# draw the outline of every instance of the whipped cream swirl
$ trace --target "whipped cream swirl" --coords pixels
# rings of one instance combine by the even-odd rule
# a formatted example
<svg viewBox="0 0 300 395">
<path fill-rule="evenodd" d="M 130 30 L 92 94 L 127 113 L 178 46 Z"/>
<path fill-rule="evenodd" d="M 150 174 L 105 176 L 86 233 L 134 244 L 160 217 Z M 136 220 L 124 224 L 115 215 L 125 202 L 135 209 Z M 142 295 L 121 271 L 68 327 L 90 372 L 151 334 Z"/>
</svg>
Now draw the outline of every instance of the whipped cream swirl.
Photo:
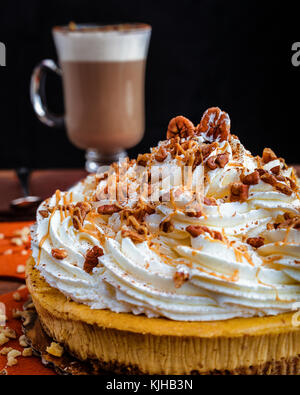
<svg viewBox="0 0 300 395">
<path fill-rule="evenodd" d="M 118 202 L 99 199 L 111 181 L 109 177 L 91 175 L 66 192 L 58 192 L 43 203 L 38 210 L 37 221 L 32 230 L 32 249 L 37 268 L 48 283 L 75 301 L 88 305 L 93 309 L 109 309 L 115 312 L 127 312 L 184 321 L 204 321 L 256 316 L 274 315 L 295 309 L 295 302 L 300 302 L 300 232 L 297 228 L 300 205 L 298 184 L 292 168 L 287 167 L 282 159 L 271 157 L 266 161 L 249 153 L 234 135 L 222 141 L 213 140 L 209 141 L 201 134 L 181 139 L 180 144 L 185 147 L 188 142 L 191 151 L 210 145 L 211 153 L 192 168 L 190 187 L 182 184 L 180 177 L 174 177 L 170 180 L 159 179 L 151 188 L 159 197 L 143 217 L 142 226 L 146 230 L 143 238 L 137 240 L 136 223 L 123 216 L 125 211 L 130 209 L 134 213 L 140 181 L 137 176 L 138 161 L 125 162 L 124 174 L 130 186 L 129 199 L 124 203 L 120 203 L 116 212 L 108 214 L 99 211 L 97 207 Z M 182 169 L 184 153 L 174 153 L 170 147 L 170 139 L 159 143 L 147 157 L 146 169 L 158 165 L 163 168 Z M 285 186 L 290 179 L 294 187 L 287 193 L 264 180 L 263 176 L 255 183 L 250 183 L 246 198 L 232 199 L 232 186 L 259 169 L 259 174 L 277 174 L 279 181 Z M 74 205 L 83 201 L 89 203 L 91 207 L 78 229 L 74 224 Z M 100 246 L 103 252 L 97 259 L 98 264 L 89 272 L 84 269 L 87 252 L 94 246 Z M 202 209 L 192 213 L 187 209 L 195 196 L 195 189 L 201 182 L 201 199 L 196 206 Z M 221 166 L 209 165 L 208 160 L 225 154 L 227 162 Z M 64 250 L 67 256 L 60 260 L 52 254 L 54 249 Z M 157 154 L 163 154 L 163 162 Z M 168 193 L 171 199 L 163 199 Z M 199 230 L 196 234 L 188 229 Z"/>
</svg>

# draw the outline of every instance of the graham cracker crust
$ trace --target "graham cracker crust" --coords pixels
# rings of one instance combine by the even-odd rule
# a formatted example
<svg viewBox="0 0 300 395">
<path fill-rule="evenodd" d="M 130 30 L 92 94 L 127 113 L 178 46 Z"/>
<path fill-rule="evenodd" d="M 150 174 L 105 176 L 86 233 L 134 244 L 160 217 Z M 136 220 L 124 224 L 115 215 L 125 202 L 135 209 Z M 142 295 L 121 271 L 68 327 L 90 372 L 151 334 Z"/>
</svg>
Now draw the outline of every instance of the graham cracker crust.
<svg viewBox="0 0 300 395">
<path fill-rule="evenodd" d="M 46 330 L 41 323 L 35 310 L 31 311 L 30 320 L 23 326 L 23 330 L 26 336 L 28 342 L 33 348 L 36 355 L 40 357 L 43 364 L 53 369 L 60 375 L 103 375 L 107 374 L 126 375 L 143 375 L 147 374 L 139 369 L 137 366 L 120 364 L 116 361 L 107 362 L 98 360 L 89 359 L 85 361 L 81 361 L 66 350 L 63 357 L 58 358 L 54 358 L 45 352 L 46 347 L 54 340 L 46 333 Z M 190 375 L 300 375 L 300 355 L 295 357 L 278 361 L 271 361 L 257 366 L 243 367 L 232 370 L 217 370 L 202 372 L 195 370 L 191 371 Z"/>
</svg>

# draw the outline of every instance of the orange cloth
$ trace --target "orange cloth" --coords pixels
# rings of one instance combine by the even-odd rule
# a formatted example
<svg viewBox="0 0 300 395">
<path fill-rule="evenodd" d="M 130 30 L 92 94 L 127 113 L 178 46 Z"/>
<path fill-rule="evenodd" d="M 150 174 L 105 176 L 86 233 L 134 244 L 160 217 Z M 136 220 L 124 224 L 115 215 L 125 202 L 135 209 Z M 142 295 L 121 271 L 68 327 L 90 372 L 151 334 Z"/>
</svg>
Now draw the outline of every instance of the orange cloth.
<svg viewBox="0 0 300 395">
<path fill-rule="evenodd" d="M 30 226 L 34 223 L 32 222 L 4 222 L 0 223 L 0 277 L 8 277 L 21 279 L 25 279 L 25 273 L 17 273 L 17 267 L 20 265 L 25 265 L 26 261 L 30 254 L 30 244 L 26 243 L 21 246 L 14 245 L 10 240 L 14 237 L 20 237 L 14 234 L 14 232 L 26 227 Z"/>
<path fill-rule="evenodd" d="M 29 242 L 21 246 L 16 246 L 11 242 L 11 238 L 20 236 L 15 235 L 14 232 L 28 226 L 32 225 L 33 222 L 14 222 L 8 223 L 4 222 L 0 224 L 0 234 L 4 235 L 4 238 L 0 237 L 0 277 L 4 277 L 15 278 L 25 280 L 25 273 L 17 273 L 17 267 L 20 265 L 25 265 L 30 253 L 30 246 Z M 5 368 L 9 375 L 55 375 L 55 371 L 42 365 L 40 358 L 32 356 L 33 357 L 17 357 L 18 364 L 14 366 L 6 368 L 7 358 L 6 356 L 0 355 L 0 371 Z M 0 302 L 5 304 L 7 320 L 7 326 L 15 330 L 17 334 L 17 340 L 12 340 L 0 347 L 0 351 L 2 348 L 9 347 L 22 351 L 23 349 L 19 344 L 18 338 L 22 335 L 21 322 L 22 321 L 12 318 L 12 310 L 15 309 L 22 310 L 22 307 L 28 296 L 28 291 L 27 288 L 18 291 L 22 297 L 22 301 L 18 302 L 13 299 L 13 292 L 8 294 L 0 295 Z M 6 250 L 11 250 L 12 254 L 5 254 Z"/>
<path fill-rule="evenodd" d="M 33 357 L 25 357 L 21 356 L 17 358 L 18 362 L 17 365 L 10 367 L 6 367 L 7 360 L 7 356 L 0 355 L 0 371 L 5 368 L 7 371 L 8 375 L 55 375 L 56 373 L 51 369 L 44 366 L 43 365 L 39 357 L 31 356 Z M 3 294 L 5 295 L 0 295 L 0 302 L 4 303 L 6 308 L 6 315 L 8 319 L 6 323 L 8 327 L 9 327 L 15 330 L 17 334 L 17 339 L 11 340 L 0 348 L 11 347 L 18 350 L 22 352 L 23 348 L 19 344 L 18 338 L 22 335 L 21 322 L 20 320 L 14 319 L 12 317 L 12 310 L 15 309 L 22 310 L 22 306 L 26 300 L 28 295 L 28 291 L 26 287 L 25 289 L 17 291 L 22 296 L 22 300 L 18 302 L 13 299 L 13 293 Z"/>
</svg>

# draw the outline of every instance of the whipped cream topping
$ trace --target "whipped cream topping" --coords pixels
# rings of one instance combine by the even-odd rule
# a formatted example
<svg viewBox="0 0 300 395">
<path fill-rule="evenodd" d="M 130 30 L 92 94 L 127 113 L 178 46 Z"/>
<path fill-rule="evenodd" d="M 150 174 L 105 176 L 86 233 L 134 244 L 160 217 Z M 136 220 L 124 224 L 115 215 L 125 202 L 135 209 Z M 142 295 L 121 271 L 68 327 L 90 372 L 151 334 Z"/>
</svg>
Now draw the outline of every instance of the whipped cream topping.
<svg viewBox="0 0 300 395">
<path fill-rule="evenodd" d="M 127 312 L 155 317 L 163 316 L 174 320 L 191 321 L 208 321 L 244 317 L 273 315 L 294 310 L 300 300 L 300 234 L 298 218 L 300 209 L 299 189 L 294 171 L 271 151 L 264 151 L 263 157 L 254 157 L 245 149 L 236 136 L 228 134 L 197 133 L 197 127 L 194 134 L 186 136 L 179 135 L 160 142 L 149 154 L 139 156 L 137 161 L 125 161 L 114 176 L 118 186 L 127 185 L 128 196 L 127 200 L 113 199 L 107 192 L 114 179 L 106 174 L 91 175 L 66 192 L 58 192 L 41 204 L 32 231 L 32 249 L 37 268 L 48 283 L 76 302 L 88 305 L 94 309 L 109 309 L 115 312 Z M 151 172 L 151 190 L 146 183 L 146 193 L 141 193 L 142 185 L 137 169 L 141 167 L 148 172 L 158 166 L 162 169 L 157 181 Z M 87 269 L 87 253 L 96 246 L 102 250 L 92 262 L 92 268 Z M 188 182 L 182 184 L 182 168 L 188 164 Z M 77 213 L 78 202 L 84 202 L 86 210 Z M 62 258 L 57 252 L 64 252 Z M 244 192 L 237 195 L 235 190 Z"/>
</svg>

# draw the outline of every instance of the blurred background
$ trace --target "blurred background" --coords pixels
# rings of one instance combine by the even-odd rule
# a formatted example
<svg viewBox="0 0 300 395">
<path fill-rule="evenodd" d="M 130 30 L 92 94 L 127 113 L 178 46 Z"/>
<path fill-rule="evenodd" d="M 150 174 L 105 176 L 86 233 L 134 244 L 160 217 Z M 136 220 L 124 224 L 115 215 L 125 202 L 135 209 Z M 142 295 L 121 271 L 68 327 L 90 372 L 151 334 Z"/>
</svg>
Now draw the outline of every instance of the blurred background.
<svg viewBox="0 0 300 395">
<path fill-rule="evenodd" d="M 68 141 L 64 130 L 51 129 L 39 122 L 34 113 L 29 99 L 29 83 L 32 70 L 39 61 L 45 58 L 57 59 L 50 29 L 55 25 L 66 24 L 70 21 L 103 23 L 140 21 L 150 23 L 153 28 L 146 73 L 146 132 L 143 141 L 136 147 L 130 150 L 130 155 L 134 157 L 139 152 L 146 151 L 165 135 L 167 124 L 172 116 L 183 114 L 197 124 L 204 110 L 210 106 L 217 105 L 229 113 L 232 121 L 232 130 L 254 154 L 261 154 L 263 146 L 270 146 L 290 163 L 299 162 L 299 148 L 295 141 L 298 136 L 298 106 L 292 97 L 297 94 L 300 77 L 300 69 L 291 65 L 291 45 L 300 38 L 292 30 L 297 28 L 295 11 L 289 2 L 233 1 L 209 0 L 162 1 L 116 0 L 105 1 L 93 0 L 53 0 L 49 1 L 33 0 L 3 0 L 1 4 L 0 23 L 0 41 L 5 43 L 7 50 L 7 67 L 0 67 L 0 111 L 1 121 L 0 168 L 15 168 L 21 166 L 36 168 L 76 168 L 84 166 L 84 154 Z M 62 112 L 63 106 L 61 82 L 57 77 L 49 75 L 47 89 L 49 106 L 53 111 Z"/>
</svg>

